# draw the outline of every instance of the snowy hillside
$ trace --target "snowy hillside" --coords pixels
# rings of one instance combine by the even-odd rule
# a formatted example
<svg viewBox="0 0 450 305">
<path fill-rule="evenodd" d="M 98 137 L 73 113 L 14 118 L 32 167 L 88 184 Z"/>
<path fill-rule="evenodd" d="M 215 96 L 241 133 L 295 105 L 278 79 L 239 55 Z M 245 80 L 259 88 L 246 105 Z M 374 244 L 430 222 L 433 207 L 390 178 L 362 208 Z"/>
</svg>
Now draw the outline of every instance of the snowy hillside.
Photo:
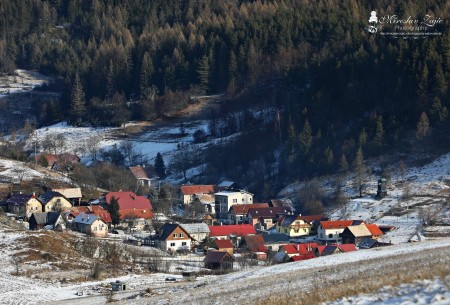
<svg viewBox="0 0 450 305">
<path fill-rule="evenodd" d="M 412 238 L 424 238 L 424 229 L 437 235 L 450 236 L 450 214 L 449 200 L 450 188 L 450 154 L 446 154 L 428 164 L 419 167 L 411 166 L 402 175 L 397 167 L 392 170 L 391 180 L 388 186 L 388 195 L 380 200 L 375 198 L 377 187 L 378 176 L 373 175 L 367 178 L 366 195 L 360 199 L 352 186 L 353 177 L 349 175 L 344 178 L 344 189 L 346 194 L 353 198 L 343 207 L 330 209 L 327 213 L 332 219 L 358 219 L 381 225 L 396 226 L 395 230 L 382 237 L 383 241 L 396 244 L 407 242 Z M 299 183 L 287 186 L 280 194 L 281 197 L 289 197 L 295 200 L 296 193 L 303 185 Z M 327 192 L 332 192 L 331 179 L 325 179 L 320 181 Z M 422 223 L 432 220 L 434 226 L 423 228 Z"/>
</svg>

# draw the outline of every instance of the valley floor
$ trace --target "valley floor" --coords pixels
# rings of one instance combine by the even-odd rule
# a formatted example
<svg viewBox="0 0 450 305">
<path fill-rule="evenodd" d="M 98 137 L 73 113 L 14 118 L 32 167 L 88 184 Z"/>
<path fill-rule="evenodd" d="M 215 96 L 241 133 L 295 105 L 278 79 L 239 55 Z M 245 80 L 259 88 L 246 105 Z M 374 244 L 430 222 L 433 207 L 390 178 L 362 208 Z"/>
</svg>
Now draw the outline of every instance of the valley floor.
<svg viewBox="0 0 450 305">
<path fill-rule="evenodd" d="M 173 284 L 157 285 L 149 279 L 128 278 L 132 285 L 134 280 L 136 289 L 114 294 L 113 299 L 119 304 L 255 304 L 313 304 L 323 302 L 337 301 L 337 304 L 348 304 L 348 297 L 362 293 L 374 293 L 385 287 L 379 296 L 387 299 L 395 297 L 397 287 L 407 287 L 400 285 L 418 280 L 433 279 L 436 275 L 436 285 L 423 282 L 416 284 L 416 298 L 422 298 L 420 287 L 424 287 L 423 292 L 423 299 L 433 299 L 434 295 L 430 296 L 429 286 L 445 285 L 445 276 L 450 275 L 449 257 L 450 245 L 450 238 L 438 240 L 404 244 L 387 247 L 322 257 L 310 260 L 258 268 L 232 273 L 227 275 L 204 278 L 199 278 L 194 282 L 182 282 Z M 34 287 L 31 281 L 24 281 L 21 290 L 10 293 L 6 284 L 0 295 L 0 300 L 4 300 L 8 297 L 8 304 L 21 304 L 21 296 L 27 296 L 39 286 L 39 293 L 34 295 L 34 302 L 39 303 L 53 301 L 48 304 L 103 304 L 107 302 L 107 295 L 94 295 L 87 297 L 79 297 L 75 295 L 77 289 L 73 285 L 54 287 L 41 285 L 36 282 Z M 446 298 L 446 294 L 440 295 L 436 298 Z M 362 299 L 366 302 L 369 296 Z M 50 294 L 51 298 L 44 297 Z M 377 304 L 373 302 L 364 304 Z M 347 299 L 337 300 L 343 297 Z M 390 290 L 393 295 L 389 295 Z"/>
</svg>

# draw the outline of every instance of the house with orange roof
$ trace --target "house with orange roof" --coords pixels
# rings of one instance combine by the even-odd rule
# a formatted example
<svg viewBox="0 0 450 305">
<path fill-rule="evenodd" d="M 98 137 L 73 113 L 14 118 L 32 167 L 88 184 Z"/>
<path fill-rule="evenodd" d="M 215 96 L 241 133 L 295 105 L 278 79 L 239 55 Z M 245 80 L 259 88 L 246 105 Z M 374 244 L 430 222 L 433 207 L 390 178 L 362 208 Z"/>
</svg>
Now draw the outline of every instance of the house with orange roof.
<svg viewBox="0 0 450 305">
<path fill-rule="evenodd" d="M 369 230 L 372 235 L 372 239 L 377 239 L 383 235 L 383 233 L 379 227 L 375 224 L 366 224 L 366 226 Z"/>
<path fill-rule="evenodd" d="M 158 186 L 158 183 L 160 179 L 153 166 L 148 166 L 144 165 L 142 166 L 133 166 L 129 167 L 130 170 L 136 179 L 139 185 L 144 186 L 153 187 Z"/>
<path fill-rule="evenodd" d="M 231 241 L 232 240 L 225 239 L 221 240 L 217 239 L 214 242 L 215 246 L 218 251 L 223 251 L 227 252 L 232 255 L 234 251 L 234 247 Z"/>
<path fill-rule="evenodd" d="M 255 203 L 253 204 L 238 204 L 231 206 L 228 212 L 228 219 L 230 224 L 239 224 L 248 223 L 248 212 L 250 208 L 264 208 L 269 207 L 269 203 Z"/>
<path fill-rule="evenodd" d="M 352 226 L 361 224 L 363 222 L 360 220 L 338 220 L 336 221 L 321 221 L 318 230 L 318 239 L 321 243 L 325 244 L 332 243 L 341 243 L 342 239 L 340 235 L 348 226 Z"/>
<path fill-rule="evenodd" d="M 215 201 L 213 196 L 216 191 L 217 193 L 218 187 L 215 185 L 182 185 L 180 188 L 180 199 L 183 200 L 183 204 L 188 204 L 192 203 L 195 199 L 206 198 L 210 198 L 209 196 L 207 197 L 202 195 L 210 195 L 212 200 L 211 204 Z"/>
</svg>

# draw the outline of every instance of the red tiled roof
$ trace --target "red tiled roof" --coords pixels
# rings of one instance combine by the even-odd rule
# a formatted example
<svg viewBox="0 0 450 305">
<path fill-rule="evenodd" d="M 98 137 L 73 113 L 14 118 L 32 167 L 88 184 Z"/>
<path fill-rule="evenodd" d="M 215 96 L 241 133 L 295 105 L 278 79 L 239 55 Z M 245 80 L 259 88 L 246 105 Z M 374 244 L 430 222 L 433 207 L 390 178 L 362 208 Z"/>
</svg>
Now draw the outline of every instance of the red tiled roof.
<svg viewBox="0 0 450 305">
<path fill-rule="evenodd" d="M 353 244 L 342 244 L 338 245 L 338 247 L 341 251 L 346 252 L 350 252 L 355 251 L 357 250 L 355 245 Z"/>
<path fill-rule="evenodd" d="M 116 198 L 118 201 L 121 210 L 136 209 L 140 209 L 151 210 L 152 206 L 149 200 L 143 196 L 139 196 L 132 192 L 111 192 L 106 195 L 106 201 L 109 205 L 112 197 Z"/>
<path fill-rule="evenodd" d="M 184 195 L 203 194 L 212 194 L 216 192 L 217 190 L 217 186 L 215 185 L 185 185 L 181 186 L 181 193 Z"/>
<path fill-rule="evenodd" d="M 242 204 L 234 205 L 231 207 L 230 208 L 230 212 L 232 208 L 233 209 L 235 214 L 242 214 L 246 215 L 248 212 L 250 208 L 268 208 L 270 204 L 266 203 L 256 203 L 254 204 Z"/>
<path fill-rule="evenodd" d="M 98 216 L 102 219 L 107 223 L 112 223 L 112 220 L 109 212 L 105 211 L 96 211 L 91 213 L 94 214 Z"/>
<path fill-rule="evenodd" d="M 262 235 L 249 235 L 244 237 L 246 243 L 248 248 L 253 252 L 259 252 L 257 251 L 265 252 L 266 250 L 264 246 L 265 242 L 265 241 Z"/>
<path fill-rule="evenodd" d="M 299 261 L 315 258 L 315 255 L 311 253 L 310 253 L 303 255 L 299 255 L 291 257 L 292 260 L 295 261 Z"/>
<path fill-rule="evenodd" d="M 285 251 L 288 254 L 295 254 L 306 255 L 311 253 L 317 249 L 319 244 L 315 243 L 309 243 L 307 244 L 289 244 L 281 246 Z"/>
<path fill-rule="evenodd" d="M 383 235 L 383 233 L 380 229 L 376 224 L 366 224 L 366 226 L 372 235 L 373 236 L 379 236 Z"/>
<path fill-rule="evenodd" d="M 152 167 L 132 166 L 133 167 L 128 167 L 136 178 L 137 179 L 152 179 L 159 178 L 154 168 Z"/>
<path fill-rule="evenodd" d="M 137 218 L 137 219 L 141 218 L 148 219 L 152 219 L 154 215 L 153 212 L 147 209 L 121 209 L 120 212 L 120 218 L 121 220 L 133 218 Z"/>
<path fill-rule="evenodd" d="M 322 245 L 317 247 L 317 251 L 319 252 L 319 255 L 323 255 L 322 254 L 326 247 L 326 245 Z"/>
<path fill-rule="evenodd" d="M 351 226 L 353 222 L 353 220 L 341 220 L 337 221 L 322 221 L 320 222 L 321 226 L 325 229 L 344 229 L 348 226 Z"/>
<path fill-rule="evenodd" d="M 234 248 L 234 247 L 230 240 L 226 239 L 222 240 L 216 240 L 214 241 L 216 245 L 218 248 L 219 249 Z"/>
<path fill-rule="evenodd" d="M 256 234 L 256 232 L 253 226 L 248 224 L 245 224 L 241 225 L 233 225 L 213 226 L 209 226 L 210 231 L 210 235 L 211 237 L 232 235 L 245 236 L 251 234 Z"/>
</svg>

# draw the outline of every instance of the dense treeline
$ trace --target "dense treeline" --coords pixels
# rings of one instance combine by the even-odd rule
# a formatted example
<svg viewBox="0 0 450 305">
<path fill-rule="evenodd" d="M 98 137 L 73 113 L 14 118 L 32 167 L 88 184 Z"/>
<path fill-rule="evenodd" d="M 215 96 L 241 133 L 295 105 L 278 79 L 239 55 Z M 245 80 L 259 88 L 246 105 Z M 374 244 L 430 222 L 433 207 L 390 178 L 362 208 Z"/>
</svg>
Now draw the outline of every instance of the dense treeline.
<svg viewBox="0 0 450 305">
<path fill-rule="evenodd" d="M 284 173 L 288 176 L 308 177 L 350 167 L 359 146 L 367 154 L 378 154 L 416 129 L 420 117 L 425 114 L 434 135 L 439 138 L 448 134 L 449 83 L 450 63 L 449 4 L 445 1 L 416 0 L 395 5 L 388 1 L 325 0 L 241 1 L 213 1 L 209 0 L 171 1 L 132 0 L 128 1 L 100 0 L 17 0 L 0 2 L 0 71 L 9 72 L 18 67 L 37 70 L 57 77 L 56 89 L 63 88 L 64 94 L 60 101 L 52 100 L 35 105 L 40 124 L 45 124 L 66 117 L 74 124 L 119 125 L 129 119 L 149 119 L 174 113 L 188 104 L 189 96 L 201 93 L 228 92 L 230 96 L 256 104 L 275 106 L 273 116 L 264 122 L 260 143 L 253 145 L 257 137 L 226 147 L 233 152 L 233 161 L 213 163 L 209 170 L 217 174 L 241 177 L 249 167 L 256 168 L 267 177 L 279 177 L 271 172 Z M 426 13 L 445 20 L 429 30 L 443 33 L 439 36 L 416 39 L 404 39 L 371 34 L 366 31 L 371 9 L 376 9 L 379 16 L 388 14 L 421 19 Z M 222 135 L 236 127 L 231 115 L 222 119 L 227 127 L 218 133 Z M 277 171 L 269 166 L 275 159 L 281 162 Z M 236 163 L 240 170 L 234 172 Z"/>
</svg>

